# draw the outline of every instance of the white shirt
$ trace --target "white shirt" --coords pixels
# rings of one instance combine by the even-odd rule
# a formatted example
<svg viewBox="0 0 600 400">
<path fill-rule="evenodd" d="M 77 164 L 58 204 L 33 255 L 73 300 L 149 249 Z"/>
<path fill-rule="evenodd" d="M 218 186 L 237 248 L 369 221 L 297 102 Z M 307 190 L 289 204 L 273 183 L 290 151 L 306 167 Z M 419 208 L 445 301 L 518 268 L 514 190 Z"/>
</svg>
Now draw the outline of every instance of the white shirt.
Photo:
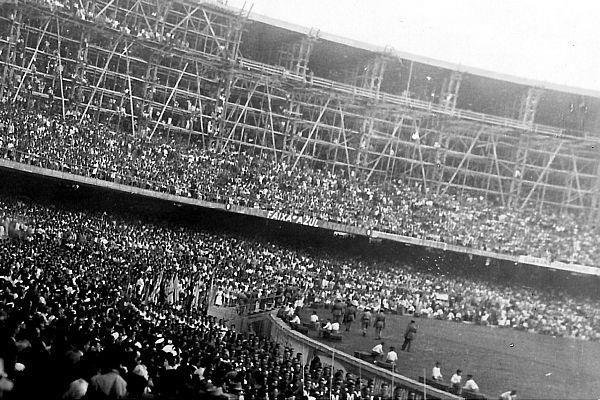
<svg viewBox="0 0 600 400">
<path fill-rule="evenodd" d="M 395 363 L 398 359 L 398 356 L 396 352 L 392 350 L 391 350 L 387 353 L 386 357 L 386 361 L 389 362 Z"/>
<path fill-rule="evenodd" d="M 455 384 L 459 384 L 461 381 L 462 377 L 459 375 L 455 373 L 451 378 L 451 383 Z"/>
<path fill-rule="evenodd" d="M 380 354 L 384 353 L 383 352 L 383 346 L 380 344 L 376 345 L 372 350 L 372 352 Z"/>
<path fill-rule="evenodd" d="M 313 314 L 312 316 L 311 314 L 310 321 L 313 323 L 315 323 L 319 321 L 319 317 L 315 314 Z"/>
<path fill-rule="evenodd" d="M 293 319 L 289 322 L 296 324 L 300 324 L 301 323 L 300 319 L 298 315 L 295 315 Z"/>
<path fill-rule="evenodd" d="M 339 331 L 340 326 L 338 322 L 333 322 L 331 326 L 332 326 L 332 330 L 335 331 Z"/>
<path fill-rule="evenodd" d="M 434 366 L 432 370 L 432 375 L 433 379 L 438 380 L 444 379 L 443 378 L 443 376 L 442 376 L 440 367 Z"/>
<path fill-rule="evenodd" d="M 469 390 L 476 391 L 480 390 L 478 386 L 472 378 L 468 380 L 467 380 L 463 388 Z"/>
<path fill-rule="evenodd" d="M 332 329 L 332 325 L 330 321 L 328 321 L 324 327 L 325 330 L 331 331 Z"/>
<path fill-rule="evenodd" d="M 508 392 L 505 392 L 500 395 L 500 399 L 505 400 L 515 400 L 516 398 L 516 393 L 515 395 L 511 395 L 511 391 L 506 391 Z"/>
</svg>

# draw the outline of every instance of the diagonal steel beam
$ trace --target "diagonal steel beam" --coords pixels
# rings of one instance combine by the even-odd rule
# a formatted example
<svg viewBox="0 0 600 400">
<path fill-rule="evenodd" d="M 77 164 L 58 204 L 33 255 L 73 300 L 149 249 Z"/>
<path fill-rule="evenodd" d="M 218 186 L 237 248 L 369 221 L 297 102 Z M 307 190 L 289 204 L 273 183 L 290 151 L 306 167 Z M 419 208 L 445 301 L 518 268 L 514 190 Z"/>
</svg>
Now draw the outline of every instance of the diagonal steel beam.
<svg viewBox="0 0 600 400">
<path fill-rule="evenodd" d="M 80 119 L 79 123 L 81 124 L 86 116 L 90 106 L 101 83 L 108 69 L 110 62 L 112 59 L 120 42 L 122 34 L 117 40 L 110 54 L 107 59 L 107 61 L 97 82 L 92 93 L 84 111 Z"/>
<path fill-rule="evenodd" d="M 556 156 L 562 147 L 565 141 L 561 141 L 555 150 L 550 157 L 546 165 L 540 174 L 537 180 L 534 185 L 531 189 L 523 202 L 519 208 L 521 211 L 525 207 L 537 187 L 545 176 Z"/>
<path fill-rule="evenodd" d="M 492 133 L 492 146 L 494 158 L 494 163 L 496 168 L 496 172 L 501 198 L 502 204 L 506 206 L 502 181 L 502 176 L 500 172 L 497 151 L 497 140 L 496 136 Z"/>
<path fill-rule="evenodd" d="M 452 184 L 458 173 L 468 158 L 479 139 L 481 135 L 485 128 L 482 127 L 478 132 L 475 137 L 472 141 L 467 151 L 464 155 L 461 161 L 457 167 L 456 167 L 454 172 L 452 176 L 448 182 L 445 186 L 443 192 L 442 190 L 442 194 L 445 194 L 450 186 Z"/>
<path fill-rule="evenodd" d="M 329 97 L 326 102 L 324 106 L 323 106 L 317 119 L 314 123 L 305 143 L 297 157 L 292 167 L 292 171 L 295 168 L 301 157 L 304 153 L 322 117 L 327 109 L 328 106 L 331 99 L 330 97 Z"/>
<path fill-rule="evenodd" d="M 116 0 L 110 0 L 105 6 L 105 7 L 101 9 L 95 17 L 96 19 L 102 15 L 115 1 Z"/>
<path fill-rule="evenodd" d="M 376 167 L 379 162 L 386 154 L 386 153 L 391 146 L 392 143 L 401 125 L 397 124 L 394 128 L 390 138 L 387 142 L 383 149 L 375 161 L 366 179 L 368 181 L 369 181 L 376 168 Z"/>
<path fill-rule="evenodd" d="M 180 27 L 190 19 L 200 8 L 201 7 L 197 7 L 189 13 L 183 18 L 171 29 L 170 33 L 171 35 Z"/>
<path fill-rule="evenodd" d="M 208 27 L 211 33 L 211 34 L 217 45 L 217 46 L 222 47 L 221 43 L 220 43 L 214 30 L 212 26 L 212 22 L 209 20 L 208 15 L 207 15 L 205 10 L 203 8 L 202 12 Z"/>
<path fill-rule="evenodd" d="M 127 57 L 126 59 L 127 77 L 128 83 L 129 99 L 131 114 L 131 124 L 132 134 L 135 135 L 135 125 L 134 116 L 133 95 L 131 81 L 130 59 L 129 52 L 128 50 L 126 53 Z"/>
<path fill-rule="evenodd" d="M 260 81 L 257 81 L 247 97 L 246 101 L 232 128 L 231 129 L 229 134 L 225 142 L 222 147 L 221 152 L 222 153 L 224 152 L 235 131 L 241 120 L 243 115 L 247 113 L 249 103 L 255 92 L 260 85 Z M 234 108 L 232 111 L 236 109 Z"/>
<path fill-rule="evenodd" d="M 61 38 L 59 20 L 57 16 L 56 21 L 57 32 L 58 52 L 57 50 L 59 65 L 59 76 L 61 95 L 61 99 L 62 109 L 63 121 L 66 117 L 65 106 L 64 89 L 62 71 L 63 70 L 61 52 Z"/>
<path fill-rule="evenodd" d="M 186 63 L 178 78 L 175 85 L 163 107 L 159 116 L 151 133 L 148 139 L 152 139 L 153 136 L 157 128 L 161 121 L 165 111 L 173 97 L 178 88 L 180 82 L 188 67 L 189 63 Z"/>
<path fill-rule="evenodd" d="M 351 175 L 350 164 L 350 160 L 348 148 L 348 140 L 346 135 L 345 124 L 345 115 L 341 105 L 342 104 L 338 102 L 338 106 L 340 114 L 340 126 L 341 130 L 344 140 L 344 148 L 346 156 L 346 163 L 348 175 L 349 179 Z"/>
<path fill-rule="evenodd" d="M 276 148 L 275 135 L 273 123 L 273 114 L 271 100 L 271 96 L 269 87 L 268 83 L 268 79 L 266 82 L 266 87 L 265 85 L 267 96 L 269 113 L 270 125 L 271 136 L 272 140 L 273 150 L 275 162 L 277 162 L 277 153 Z"/>
</svg>

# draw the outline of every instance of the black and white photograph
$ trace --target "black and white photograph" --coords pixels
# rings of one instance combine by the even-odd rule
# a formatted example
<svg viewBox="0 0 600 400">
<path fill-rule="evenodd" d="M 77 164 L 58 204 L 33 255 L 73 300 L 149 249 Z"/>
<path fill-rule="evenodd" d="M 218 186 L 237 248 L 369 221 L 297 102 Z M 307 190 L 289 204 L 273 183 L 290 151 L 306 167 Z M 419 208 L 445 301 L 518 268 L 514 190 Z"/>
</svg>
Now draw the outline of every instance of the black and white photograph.
<svg viewBox="0 0 600 400">
<path fill-rule="evenodd" d="M 0 400 L 445 400 L 600 399 L 600 2 L 579 0 L 0 0 Z"/>
</svg>

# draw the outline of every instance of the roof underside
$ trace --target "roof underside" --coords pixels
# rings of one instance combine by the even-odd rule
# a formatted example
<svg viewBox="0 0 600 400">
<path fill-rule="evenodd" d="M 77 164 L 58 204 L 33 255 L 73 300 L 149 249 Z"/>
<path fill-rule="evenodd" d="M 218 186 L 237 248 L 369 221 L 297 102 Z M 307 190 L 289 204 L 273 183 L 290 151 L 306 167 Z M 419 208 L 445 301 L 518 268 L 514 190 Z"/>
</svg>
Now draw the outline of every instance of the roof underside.
<svg viewBox="0 0 600 400">
<path fill-rule="evenodd" d="M 453 63 L 424 56 L 401 51 L 343 37 L 325 32 L 319 31 L 318 38 L 322 41 L 327 41 L 333 43 L 376 54 L 386 53 L 401 60 L 406 60 L 429 65 L 436 67 L 454 71 L 458 71 L 491 79 L 504 81 L 528 87 L 536 87 L 566 93 L 592 97 L 600 98 L 600 91 L 595 90 L 564 85 L 521 77 Z M 310 34 L 311 28 L 291 23 L 267 16 L 251 12 L 248 18 L 252 21 L 258 22 L 292 32 L 300 34 Z"/>
</svg>

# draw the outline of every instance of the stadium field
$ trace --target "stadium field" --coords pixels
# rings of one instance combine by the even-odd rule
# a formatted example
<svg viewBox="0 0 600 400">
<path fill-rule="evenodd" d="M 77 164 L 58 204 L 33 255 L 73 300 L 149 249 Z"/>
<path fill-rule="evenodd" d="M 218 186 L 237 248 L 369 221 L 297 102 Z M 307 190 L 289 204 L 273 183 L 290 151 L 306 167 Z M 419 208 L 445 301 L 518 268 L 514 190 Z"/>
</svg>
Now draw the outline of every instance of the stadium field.
<svg viewBox="0 0 600 400">
<path fill-rule="evenodd" d="M 400 351 L 405 327 L 412 320 L 410 316 L 387 315 L 387 326 L 383 333 L 386 353 L 390 346 L 395 346 L 399 356 L 397 368 L 398 373 L 416 379 L 426 370 L 428 377 L 435 362 L 440 360 L 444 377 L 447 382 L 456 369 L 463 369 L 463 383 L 467 374 L 473 374 L 482 392 L 495 400 L 502 392 L 515 388 L 520 399 L 600 399 L 600 343 L 541 335 L 504 328 L 494 328 L 444 321 L 416 318 L 419 328 L 410 353 Z M 355 350 L 368 351 L 378 342 L 373 328 L 370 328 L 366 337 L 361 336 L 359 324 L 355 321 L 350 332 L 343 332 L 344 338 L 342 342 L 321 341 L 351 355 Z M 330 317 L 329 311 L 320 309 L 318 313 L 321 319 Z M 301 316 L 303 320 L 308 320 L 309 308 Z M 311 331 L 308 336 L 315 337 L 315 332 Z"/>
</svg>

